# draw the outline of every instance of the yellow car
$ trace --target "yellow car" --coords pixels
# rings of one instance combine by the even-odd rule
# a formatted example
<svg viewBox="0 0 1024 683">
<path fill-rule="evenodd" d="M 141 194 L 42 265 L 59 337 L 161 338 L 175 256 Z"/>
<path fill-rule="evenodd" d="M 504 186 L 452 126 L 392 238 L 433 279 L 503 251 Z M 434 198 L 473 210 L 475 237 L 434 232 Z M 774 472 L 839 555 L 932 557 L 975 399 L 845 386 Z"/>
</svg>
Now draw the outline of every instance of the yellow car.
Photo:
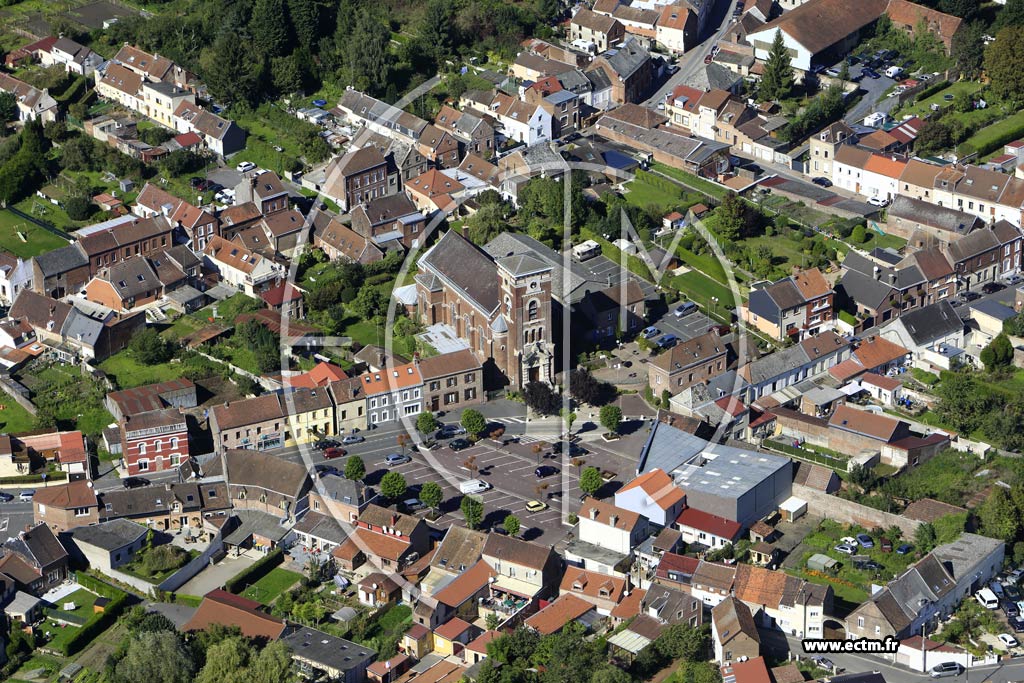
<svg viewBox="0 0 1024 683">
<path fill-rule="evenodd" d="M 531 512 L 539 512 L 548 509 L 548 505 L 542 502 L 536 500 L 532 500 L 526 503 L 526 509 Z"/>
</svg>

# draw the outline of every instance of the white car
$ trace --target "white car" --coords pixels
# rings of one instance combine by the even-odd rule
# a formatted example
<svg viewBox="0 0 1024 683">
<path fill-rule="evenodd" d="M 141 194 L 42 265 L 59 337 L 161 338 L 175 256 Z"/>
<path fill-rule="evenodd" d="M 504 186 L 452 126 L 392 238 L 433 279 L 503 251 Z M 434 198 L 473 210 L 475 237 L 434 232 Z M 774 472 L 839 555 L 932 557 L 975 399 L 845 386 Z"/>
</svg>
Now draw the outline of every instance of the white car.
<svg viewBox="0 0 1024 683">
<path fill-rule="evenodd" d="M 1018 647 L 1019 643 L 1017 639 L 1013 636 L 1007 633 L 1002 633 L 997 636 L 998 640 L 1002 643 L 1008 648 Z"/>
<path fill-rule="evenodd" d="M 884 207 L 888 205 L 888 200 L 880 197 L 873 196 L 868 198 L 868 203 L 874 206 L 880 207 Z"/>
<path fill-rule="evenodd" d="M 257 167 L 255 163 L 246 161 L 240 163 L 236 166 L 236 170 L 241 173 L 246 173 L 253 170 Z"/>
<path fill-rule="evenodd" d="M 460 483 L 460 493 L 467 494 L 477 494 L 482 493 L 490 489 L 492 487 L 488 483 L 478 479 L 473 479 Z"/>
<path fill-rule="evenodd" d="M 837 552 L 848 555 L 852 555 L 856 553 L 856 549 L 854 546 L 846 544 L 840 544 L 833 549 Z"/>
<path fill-rule="evenodd" d="M 857 544 L 857 539 L 852 536 L 841 537 L 840 542 L 843 544 L 854 546 L 858 545 Z"/>
</svg>

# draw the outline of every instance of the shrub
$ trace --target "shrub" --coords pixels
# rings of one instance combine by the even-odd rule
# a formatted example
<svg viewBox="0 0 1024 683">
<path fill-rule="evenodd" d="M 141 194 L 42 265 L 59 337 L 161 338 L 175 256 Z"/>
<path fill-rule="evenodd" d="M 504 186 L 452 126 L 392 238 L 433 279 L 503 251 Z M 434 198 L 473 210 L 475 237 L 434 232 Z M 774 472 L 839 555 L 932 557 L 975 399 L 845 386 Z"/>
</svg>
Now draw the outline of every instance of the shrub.
<svg viewBox="0 0 1024 683">
<path fill-rule="evenodd" d="M 232 593 L 238 594 L 248 585 L 257 581 L 283 562 L 284 554 L 282 548 L 274 548 L 269 554 L 235 576 L 225 582 L 225 590 Z"/>
</svg>

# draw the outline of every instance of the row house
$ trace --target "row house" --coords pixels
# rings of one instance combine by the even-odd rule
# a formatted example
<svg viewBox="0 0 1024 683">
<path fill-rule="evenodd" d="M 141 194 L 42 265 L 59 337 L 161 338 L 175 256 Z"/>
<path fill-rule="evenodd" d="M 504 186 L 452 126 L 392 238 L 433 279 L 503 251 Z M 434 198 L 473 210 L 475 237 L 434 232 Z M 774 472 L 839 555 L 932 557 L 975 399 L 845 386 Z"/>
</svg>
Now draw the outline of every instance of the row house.
<svg viewBox="0 0 1024 683">
<path fill-rule="evenodd" d="M 413 419 L 423 410 L 423 379 L 416 364 L 409 363 L 401 365 L 383 367 L 379 372 L 369 372 L 360 376 L 360 383 L 366 398 L 368 425 L 373 425 L 394 420 Z"/>
<path fill-rule="evenodd" d="M 460 145 L 455 136 L 433 124 L 429 124 L 423 128 L 417 141 L 417 151 L 430 162 L 433 167 L 440 169 L 453 167 L 458 165 L 460 158 Z"/>
<path fill-rule="evenodd" d="M 395 178 L 389 178 L 387 162 L 381 152 L 373 145 L 352 150 L 340 157 L 333 159 L 326 169 L 326 178 L 323 190 L 324 194 L 338 203 L 342 211 L 349 212 L 359 205 L 381 197 L 389 196 L 398 192 L 398 185 Z"/>
<path fill-rule="evenodd" d="M 819 270 L 812 268 L 751 291 L 748 305 L 740 307 L 740 319 L 776 340 L 790 338 L 799 339 L 815 335 L 833 326 L 834 291 Z"/>
<path fill-rule="evenodd" d="M 852 251 L 843 260 L 842 273 L 836 288 L 845 302 L 844 307 L 855 312 L 864 327 L 884 323 L 908 311 L 927 304 L 928 291 L 934 289 L 915 263 L 895 267 Z"/>
<path fill-rule="evenodd" d="M 464 108 L 470 108 L 482 114 L 492 116 L 498 125 L 498 129 L 506 139 L 524 143 L 529 146 L 552 139 L 552 118 L 550 113 L 541 106 L 529 103 L 500 91 L 467 91 L 459 101 Z"/>
<path fill-rule="evenodd" d="M 366 393 L 363 387 L 360 377 L 350 377 L 331 382 L 328 387 L 334 406 L 334 415 L 337 434 L 351 433 L 367 427 L 367 408 Z"/>
<path fill-rule="evenodd" d="M 749 362 L 742 366 L 737 373 L 747 384 L 745 390 L 747 403 L 751 403 L 764 396 L 769 395 L 794 384 L 821 375 L 850 356 L 850 343 L 830 330 L 807 338 L 790 347 L 767 355 Z"/>
<path fill-rule="evenodd" d="M 77 527 L 95 524 L 100 521 L 100 511 L 98 498 L 92 482 L 85 478 L 53 486 L 47 486 L 37 491 L 32 500 L 33 519 L 36 524 L 45 524 L 56 532 L 61 532 Z"/>
<path fill-rule="evenodd" d="M 39 524 L 20 531 L 14 536 L 9 537 L 0 547 L 0 574 L 11 577 L 19 588 L 36 596 L 41 596 L 48 591 L 58 586 L 69 578 L 69 554 L 52 530 L 46 524 Z"/>
<path fill-rule="evenodd" d="M 422 518 L 408 515 L 373 504 L 369 503 L 356 520 L 354 532 L 345 545 L 354 545 L 363 550 L 369 561 L 378 567 L 397 568 L 410 559 L 414 553 L 417 559 L 427 553 L 430 548 L 431 541 L 428 527 Z"/>
<path fill-rule="evenodd" d="M 664 4 L 660 11 L 655 29 L 657 42 L 673 54 L 681 54 L 693 48 L 699 41 L 700 32 L 698 15 L 690 10 L 685 3 Z M 706 1 L 702 4 L 711 4 Z"/>
<path fill-rule="evenodd" d="M 597 56 L 584 70 L 589 73 L 600 71 L 611 84 L 611 101 L 617 104 L 642 102 L 653 85 L 655 77 L 655 67 L 650 54 L 634 37 L 628 37 L 618 47 Z"/>
<path fill-rule="evenodd" d="M 47 89 L 38 89 L 7 74 L 0 74 L 0 91 L 14 95 L 18 114 L 18 120 L 23 122 L 39 120 L 43 124 L 56 121 L 59 115 L 59 109 L 57 101 L 49 94 Z"/>
<path fill-rule="evenodd" d="M 483 368 L 481 362 L 471 350 L 465 349 L 450 353 L 419 359 L 418 366 L 423 385 L 424 409 L 433 412 L 454 410 L 482 403 L 484 398 L 483 385 Z"/>
<path fill-rule="evenodd" d="M 874 153 L 864 148 L 851 145 L 841 145 L 837 151 L 832 167 L 832 181 L 838 186 L 862 196 L 890 200 L 899 193 L 899 180 L 906 167 L 906 160 L 898 157 Z"/>
<path fill-rule="evenodd" d="M 625 38 L 625 27 L 613 17 L 595 12 L 586 8 L 580 8 L 571 18 L 569 28 L 569 39 L 578 47 L 584 47 L 591 53 L 601 53 L 616 45 Z"/>
<path fill-rule="evenodd" d="M 232 449 L 261 450 L 280 448 L 285 446 L 293 440 L 287 429 L 286 414 L 279 394 L 266 394 L 258 397 L 229 402 L 214 407 L 210 414 L 210 426 L 214 439 L 216 448 L 221 452 Z"/>
<path fill-rule="evenodd" d="M 579 512 L 579 524 L 577 538 L 569 543 L 564 554 L 567 563 L 605 575 L 624 576 L 628 574 L 633 552 L 649 534 L 649 522 L 647 518 L 633 511 L 621 508 L 611 503 L 588 497 L 582 501 Z"/>
<path fill-rule="evenodd" d="M 179 241 L 183 241 L 192 251 L 201 252 L 212 235 L 220 235 L 220 224 L 216 217 L 205 210 L 172 195 L 156 185 L 147 182 L 138 196 L 132 208 L 132 212 L 141 218 L 149 218 L 160 215 L 166 217 L 179 234 Z"/>
<path fill-rule="evenodd" d="M 579 109 L 580 99 L 577 94 L 563 88 L 557 78 L 549 77 L 531 85 L 523 91 L 523 97 L 526 102 L 538 105 L 550 114 L 552 121 L 552 137 L 557 139 L 573 131 L 579 126 L 580 120 Z"/>
<path fill-rule="evenodd" d="M 969 288 L 974 287 L 982 283 L 994 281 L 1005 275 L 1018 272 L 1021 266 L 1022 235 L 1021 228 L 1005 220 L 999 220 L 989 227 L 973 231 L 955 241 L 939 247 L 955 271 L 961 286 Z"/>
<path fill-rule="evenodd" d="M 212 459 L 203 472 L 204 482 L 222 480 L 235 510 L 249 510 L 265 513 L 293 523 L 309 510 L 309 494 L 314 485 L 304 464 L 292 462 L 273 455 L 242 450 L 228 450 L 219 458 Z"/>
<path fill-rule="evenodd" d="M 55 39 L 49 39 L 33 51 L 35 57 L 43 67 L 62 66 L 67 72 L 88 77 L 104 62 L 103 57 L 90 49 L 66 37 L 62 36 Z"/>
<path fill-rule="evenodd" d="M 334 217 L 321 213 L 314 219 L 313 232 L 313 246 L 322 250 L 329 260 L 334 261 L 340 260 L 364 264 L 372 263 L 381 260 L 384 256 L 383 251 L 370 239 L 360 234 L 343 224 Z"/>
<path fill-rule="evenodd" d="M 257 296 L 259 291 L 285 276 L 284 266 L 270 259 L 253 252 L 237 242 L 230 242 L 216 235 L 206 243 L 202 253 L 204 264 L 218 273 L 222 281 L 251 296 Z"/>
<path fill-rule="evenodd" d="M 173 130 L 177 128 L 175 120 L 176 113 L 183 104 L 196 105 L 194 93 L 179 88 L 172 83 L 143 81 L 137 95 L 139 108 L 135 111 L 167 128 Z"/>
<path fill-rule="evenodd" d="M 413 142 L 407 142 L 402 136 L 389 137 L 375 132 L 368 128 L 363 128 L 354 136 L 349 150 L 371 146 L 376 147 L 385 160 L 389 192 L 394 193 L 399 191 L 407 181 L 429 170 L 430 161 L 420 151 L 419 145 Z"/>
<path fill-rule="evenodd" d="M 245 148 L 247 133 L 234 122 L 187 101 L 181 101 L 174 113 L 174 129 L 179 133 L 194 133 L 198 135 L 204 147 L 222 157 L 238 152 Z"/>
<path fill-rule="evenodd" d="M 493 124 L 493 118 L 472 112 L 459 111 L 448 105 L 443 105 L 435 118 L 435 126 L 453 135 L 459 142 L 461 146 L 460 155 L 474 154 L 486 159 L 492 156 L 495 151 L 495 130 Z"/>
<path fill-rule="evenodd" d="M 985 222 L 976 216 L 947 207 L 942 207 L 914 197 L 901 194 L 896 196 L 886 211 L 885 231 L 907 240 L 909 249 L 921 249 L 954 241 L 975 230 L 985 226 Z"/>
<path fill-rule="evenodd" d="M 123 417 L 120 425 L 122 441 L 122 456 L 129 475 L 146 474 L 176 468 L 189 460 L 189 437 L 186 417 L 177 407 L 132 414 Z"/>
<path fill-rule="evenodd" d="M 163 215 L 155 215 L 148 218 L 138 218 L 128 221 L 123 221 L 109 229 L 88 233 L 76 243 L 87 259 L 90 276 L 95 276 L 101 269 L 108 268 L 114 264 L 136 256 L 153 257 L 173 246 L 173 227 L 169 219 Z"/>
<path fill-rule="evenodd" d="M 119 50 L 112 61 L 122 66 L 128 70 L 150 81 L 169 83 L 179 88 L 189 90 L 195 90 L 198 85 L 196 76 L 173 61 L 158 54 L 152 54 L 126 43 Z"/>
<path fill-rule="evenodd" d="M 349 87 L 343 95 L 337 109 L 352 124 L 363 126 L 388 138 L 398 137 L 410 144 L 416 144 L 420 135 L 428 122 L 401 109 Z"/>
<path fill-rule="evenodd" d="M 824 177 L 830 179 L 834 178 L 833 164 L 837 153 L 840 147 L 855 142 L 857 138 L 855 131 L 843 121 L 838 121 L 827 126 L 808 138 L 810 162 L 806 171 L 810 177 Z"/>
<path fill-rule="evenodd" d="M 164 296 L 165 286 L 148 260 L 144 257 L 134 257 L 117 263 L 99 272 L 86 286 L 84 290 L 86 299 L 117 311 L 128 311 L 157 301 Z"/>
<path fill-rule="evenodd" d="M 260 172 L 250 172 L 244 175 L 235 189 L 237 205 L 250 202 L 255 205 L 260 214 L 264 216 L 287 210 L 289 206 L 289 193 L 278 175 L 270 170 Z"/>
<path fill-rule="evenodd" d="M 360 236 L 368 240 L 381 249 L 385 250 L 397 243 L 405 249 L 411 249 L 418 244 L 426 225 L 426 218 L 406 194 L 396 194 L 391 196 L 381 197 L 359 205 L 351 213 L 351 229 Z"/>
<path fill-rule="evenodd" d="M 33 284 L 33 264 L 31 260 L 25 260 L 9 252 L 0 250 L 0 303 L 7 307 L 11 306 L 19 293 L 24 289 L 31 289 Z"/>
<path fill-rule="evenodd" d="M 648 385 L 656 396 L 661 396 L 664 391 L 668 391 L 673 395 L 696 383 L 704 382 L 724 372 L 727 367 L 727 356 L 728 350 L 715 330 L 678 344 L 652 358 L 648 364 Z"/>
</svg>

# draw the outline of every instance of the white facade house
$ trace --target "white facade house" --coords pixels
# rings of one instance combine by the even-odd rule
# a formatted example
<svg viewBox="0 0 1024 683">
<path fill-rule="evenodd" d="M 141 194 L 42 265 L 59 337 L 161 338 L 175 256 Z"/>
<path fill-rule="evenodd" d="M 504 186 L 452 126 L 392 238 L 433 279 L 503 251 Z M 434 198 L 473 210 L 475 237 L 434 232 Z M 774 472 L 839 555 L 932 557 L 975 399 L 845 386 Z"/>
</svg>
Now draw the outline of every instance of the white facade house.
<svg viewBox="0 0 1024 683">
<path fill-rule="evenodd" d="M 251 296 L 257 296 L 261 286 L 284 277 L 285 271 L 282 265 L 253 252 L 239 244 L 228 241 L 219 236 L 214 235 L 207 243 L 202 252 L 204 264 L 216 269 L 222 281 Z"/>
<path fill-rule="evenodd" d="M 367 398 L 367 408 L 368 424 L 372 426 L 381 423 L 408 418 L 414 419 L 423 409 L 423 381 L 417 365 L 412 363 L 402 365 L 382 368 L 379 372 L 364 373 L 360 378 L 360 383 Z"/>
<path fill-rule="evenodd" d="M 615 506 L 632 512 L 647 518 L 651 523 L 665 527 L 673 524 L 685 505 L 685 494 L 664 471 L 656 468 L 638 477 L 618 490 L 615 495 Z"/>
<path fill-rule="evenodd" d="M 592 498 L 587 498 L 582 502 L 579 517 L 579 540 L 628 556 L 647 535 L 647 520 L 638 514 Z"/>
<path fill-rule="evenodd" d="M 0 253 L 0 303 L 6 306 L 11 306 L 22 289 L 31 289 L 33 282 L 33 270 L 30 262 L 6 253 Z"/>
</svg>

